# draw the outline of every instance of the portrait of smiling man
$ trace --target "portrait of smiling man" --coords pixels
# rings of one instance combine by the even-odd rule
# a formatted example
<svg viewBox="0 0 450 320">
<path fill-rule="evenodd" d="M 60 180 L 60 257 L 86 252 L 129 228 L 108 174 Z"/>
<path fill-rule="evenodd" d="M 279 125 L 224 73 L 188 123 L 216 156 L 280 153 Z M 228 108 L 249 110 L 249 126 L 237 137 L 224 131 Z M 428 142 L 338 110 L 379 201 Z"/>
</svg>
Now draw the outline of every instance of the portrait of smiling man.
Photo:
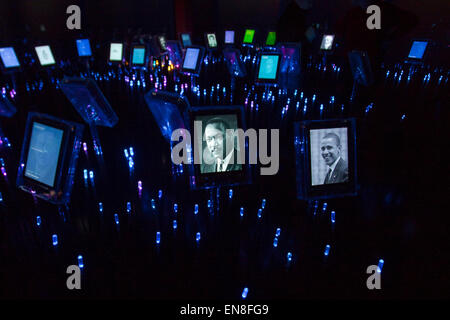
<svg viewBox="0 0 450 320">
<path fill-rule="evenodd" d="M 321 155 L 325 162 L 328 168 L 323 184 L 327 184 L 342 183 L 348 182 L 348 165 L 346 161 L 341 157 L 342 149 L 340 138 L 337 134 L 331 132 L 328 133 L 322 138 L 320 147 Z"/>
<path fill-rule="evenodd" d="M 227 130 L 236 128 L 230 128 L 230 124 L 220 117 L 215 117 L 210 119 L 203 125 L 204 131 L 203 137 L 206 142 L 206 147 L 203 153 L 203 162 L 201 166 L 201 173 L 228 172 L 242 170 L 242 164 L 238 163 L 238 151 L 235 147 L 235 138 L 233 134 L 227 133 Z M 209 157 L 210 161 L 207 160 Z"/>
</svg>

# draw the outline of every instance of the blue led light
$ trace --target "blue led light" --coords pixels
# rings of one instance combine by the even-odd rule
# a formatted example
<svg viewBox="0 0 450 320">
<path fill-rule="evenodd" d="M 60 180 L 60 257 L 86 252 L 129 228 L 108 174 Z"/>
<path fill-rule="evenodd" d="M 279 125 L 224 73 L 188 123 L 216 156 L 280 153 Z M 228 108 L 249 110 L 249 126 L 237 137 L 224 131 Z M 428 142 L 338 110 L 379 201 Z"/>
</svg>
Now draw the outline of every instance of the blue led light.
<svg viewBox="0 0 450 320">
<path fill-rule="evenodd" d="M 231 189 L 229 189 L 229 193 L 228 197 L 229 195 L 229 199 L 232 199 L 233 194 L 233 190 Z"/>
<path fill-rule="evenodd" d="M 128 150 L 126 149 L 124 149 L 124 154 L 126 159 L 130 158 L 129 157 Z"/>
<path fill-rule="evenodd" d="M 173 220 L 173 228 L 174 230 L 177 229 L 177 220 Z"/>
<path fill-rule="evenodd" d="M 117 226 L 119 223 L 119 217 L 117 213 L 115 214 L 114 215 L 114 219 Z"/>
<path fill-rule="evenodd" d="M 173 207 L 174 213 L 177 213 L 178 211 L 178 204 L 176 203 L 174 203 Z"/>
<path fill-rule="evenodd" d="M 159 190 L 158 193 L 158 198 L 161 199 L 163 195 L 163 194 L 162 190 Z"/>
<path fill-rule="evenodd" d="M 335 221 L 335 211 L 331 211 L 331 223 L 333 223 L 334 225 Z"/>
<path fill-rule="evenodd" d="M 289 263 L 292 259 L 292 254 L 293 253 L 289 252 L 287 254 L 287 260 Z"/>
<path fill-rule="evenodd" d="M 82 255 L 78 255 L 77 260 L 78 258 L 78 264 L 79 268 L 84 268 L 83 258 Z"/>
<path fill-rule="evenodd" d="M 198 244 L 199 240 L 200 242 L 201 236 L 200 232 L 197 232 L 196 235 L 196 241 Z"/>
<path fill-rule="evenodd" d="M 36 222 L 37 226 L 40 226 L 41 224 L 41 217 L 39 216 L 36 217 Z"/>
<path fill-rule="evenodd" d="M 244 209 L 242 206 L 240 209 L 240 216 L 243 217 L 244 215 Z"/>
<path fill-rule="evenodd" d="M 327 202 L 323 203 L 322 212 L 325 212 L 327 208 L 327 203 L 325 203 Z"/>
<path fill-rule="evenodd" d="M 83 170 L 84 180 L 87 180 L 88 178 L 88 171 L 85 169 Z"/>
<path fill-rule="evenodd" d="M 244 299 L 246 299 L 248 294 L 249 289 L 248 289 L 246 286 L 243 290 L 241 297 Z"/>
<path fill-rule="evenodd" d="M 57 246 L 58 244 L 58 238 L 56 234 L 53 234 L 52 236 L 52 240 L 53 246 Z"/>
<path fill-rule="evenodd" d="M 258 212 L 257 217 L 260 219 L 262 216 L 262 209 L 258 209 Z"/>
<path fill-rule="evenodd" d="M 160 232 L 158 230 L 156 233 L 156 244 L 160 244 L 161 236 Z"/>
<path fill-rule="evenodd" d="M 195 204 L 194 207 L 194 215 L 197 215 L 198 213 L 198 208 L 199 208 L 198 204 Z"/>
<path fill-rule="evenodd" d="M 89 171 L 89 178 L 92 180 L 94 177 L 94 172 L 93 171 Z"/>
<path fill-rule="evenodd" d="M 129 167 L 131 170 L 134 166 L 134 162 L 132 158 L 130 156 L 129 161 Z"/>
<path fill-rule="evenodd" d="M 151 199 L 151 206 L 153 210 L 156 208 L 155 201 L 154 199 Z"/>
<path fill-rule="evenodd" d="M 130 213 L 131 211 L 131 203 L 129 202 L 127 202 L 127 213 Z"/>
<path fill-rule="evenodd" d="M 377 272 L 380 273 L 382 272 L 382 269 L 384 264 L 384 260 L 382 259 L 380 259 L 378 263 L 378 265 Z"/>
<path fill-rule="evenodd" d="M 99 212 L 102 213 L 103 211 L 103 203 L 101 202 L 99 202 Z"/>
<path fill-rule="evenodd" d="M 210 200 L 208 200 L 207 205 L 208 208 L 211 208 L 212 206 L 212 201 Z"/>
<path fill-rule="evenodd" d="M 133 147 L 130 147 L 129 150 L 130 156 L 133 157 L 134 157 L 134 152 Z"/>
<path fill-rule="evenodd" d="M 273 243 L 273 247 L 277 247 L 278 245 L 278 239 L 279 238 L 275 237 Z"/>
<path fill-rule="evenodd" d="M 261 209 L 265 209 L 266 201 L 266 199 L 262 199 L 261 208 Z"/>
<path fill-rule="evenodd" d="M 279 237 L 281 232 L 281 228 L 277 228 L 276 231 L 276 235 L 274 236 Z"/>
<path fill-rule="evenodd" d="M 327 256 L 329 255 L 330 249 L 330 245 L 327 244 L 325 248 L 324 255 Z"/>
</svg>

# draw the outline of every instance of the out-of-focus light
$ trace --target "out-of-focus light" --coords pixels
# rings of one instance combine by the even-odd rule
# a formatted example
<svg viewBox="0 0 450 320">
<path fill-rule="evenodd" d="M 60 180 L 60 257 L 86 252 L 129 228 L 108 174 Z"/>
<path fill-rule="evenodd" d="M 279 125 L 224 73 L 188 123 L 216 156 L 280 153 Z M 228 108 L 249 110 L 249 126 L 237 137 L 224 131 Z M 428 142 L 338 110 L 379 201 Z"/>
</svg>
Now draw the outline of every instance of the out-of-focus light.
<svg viewBox="0 0 450 320">
<path fill-rule="evenodd" d="M 244 299 L 246 299 L 248 294 L 249 289 L 248 289 L 246 286 L 243 290 L 241 297 Z"/>
<path fill-rule="evenodd" d="M 157 231 L 156 234 L 156 244 L 160 244 L 161 238 L 161 236 L 160 231 Z"/>
<path fill-rule="evenodd" d="M 325 248 L 324 255 L 327 256 L 329 255 L 330 250 L 330 246 L 328 243 Z"/>
<path fill-rule="evenodd" d="M 52 240 L 53 246 L 57 246 L 58 244 L 58 238 L 56 234 L 53 234 L 52 236 Z"/>
<path fill-rule="evenodd" d="M 78 258 L 78 264 L 79 268 L 84 268 L 83 258 L 82 255 L 78 255 L 77 260 Z"/>
<path fill-rule="evenodd" d="M 378 265 L 377 272 L 380 273 L 382 272 L 382 269 L 384 264 L 384 260 L 382 259 L 380 259 L 378 263 Z"/>
</svg>

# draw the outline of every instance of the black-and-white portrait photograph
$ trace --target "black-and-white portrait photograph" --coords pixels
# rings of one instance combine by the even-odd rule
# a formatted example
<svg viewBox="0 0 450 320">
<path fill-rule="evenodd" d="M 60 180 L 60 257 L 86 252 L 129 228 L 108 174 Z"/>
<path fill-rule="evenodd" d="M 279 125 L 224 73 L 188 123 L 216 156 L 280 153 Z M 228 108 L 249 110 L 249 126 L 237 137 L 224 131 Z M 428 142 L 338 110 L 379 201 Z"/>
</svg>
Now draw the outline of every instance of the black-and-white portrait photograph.
<svg viewBox="0 0 450 320">
<path fill-rule="evenodd" d="M 314 129 L 310 130 L 311 178 L 311 186 L 328 184 L 345 183 L 349 181 L 348 168 L 348 141 L 347 128 L 329 128 L 325 129 Z"/>
<path fill-rule="evenodd" d="M 202 136 L 197 138 L 196 144 L 201 151 L 202 163 L 200 167 L 200 172 L 205 173 L 226 172 L 242 170 L 242 164 L 238 163 L 239 149 L 237 143 L 237 139 L 234 132 L 237 128 L 237 115 L 230 114 L 226 115 L 199 116 L 194 120 L 202 122 Z M 233 129 L 233 134 L 226 133 L 228 129 Z"/>
</svg>

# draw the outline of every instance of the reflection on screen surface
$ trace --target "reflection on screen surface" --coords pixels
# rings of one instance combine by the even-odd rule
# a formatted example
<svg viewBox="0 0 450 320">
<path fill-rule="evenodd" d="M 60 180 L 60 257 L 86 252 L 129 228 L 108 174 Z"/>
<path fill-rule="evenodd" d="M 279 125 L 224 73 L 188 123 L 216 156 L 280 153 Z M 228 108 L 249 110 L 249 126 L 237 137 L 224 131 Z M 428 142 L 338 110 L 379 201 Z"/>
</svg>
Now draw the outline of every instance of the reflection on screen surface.
<svg viewBox="0 0 450 320">
<path fill-rule="evenodd" d="M 197 66 L 199 53 L 200 53 L 200 49 L 196 48 L 188 48 L 186 52 L 185 58 L 184 60 L 183 67 L 184 69 L 195 70 Z"/>
<path fill-rule="evenodd" d="M 428 43 L 427 41 L 414 41 L 411 47 L 411 49 L 408 57 L 411 58 L 418 59 L 422 59 Z"/>
<path fill-rule="evenodd" d="M 82 57 L 91 56 L 92 54 L 89 39 L 78 39 L 77 41 L 76 39 L 77 48 L 79 56 Z"/>
<path fill-rule="evenodd" d="M 275 80 L 277 75 L 277 71 L 279 60 L 279 56 L 277 55 L 262 55 L 261 58 L 260 66 L 258 74 L 258 79 L 262 79 Z"/>
<path fill-rule="evenodd" d="M 2 60 L 5 67 L 6 68 L 10 68 L 19 67 L 20 65 L 14 50 L 12 47 L 6 47 L 4 48 L 0 48 L 0 56 Z"/>
<path fill-rule="evenodd" d="M 55 64 L 55 61 L 53 55 L 49 46 L 48 45 L 46 46 L 41 46 L 35 47 L 35 50 L 36 52 L 41 65 L 44 66 Z"/>
<path fill-rule="evenodd" d="M 145 60 L 145 48 L 134 48 L 133 51 L 132 64 L 144 64 Z"/>
<path fill-rule="evenodd" d="M 122 59 L 123 48 L 123 44 L 121 43 L 111 43 L 110 48 L 110 60 L 113 61 L 121 61 Z"/>
<path fill-rule="evenodd" d="M 26 165 L 25 176 L 39 182 L 51 187 L 54 187 L 54 183 L 59 157 L 63 134 L 63 130 L 36 122 L 33 123 L 33 124 Z"/>
</svg>

